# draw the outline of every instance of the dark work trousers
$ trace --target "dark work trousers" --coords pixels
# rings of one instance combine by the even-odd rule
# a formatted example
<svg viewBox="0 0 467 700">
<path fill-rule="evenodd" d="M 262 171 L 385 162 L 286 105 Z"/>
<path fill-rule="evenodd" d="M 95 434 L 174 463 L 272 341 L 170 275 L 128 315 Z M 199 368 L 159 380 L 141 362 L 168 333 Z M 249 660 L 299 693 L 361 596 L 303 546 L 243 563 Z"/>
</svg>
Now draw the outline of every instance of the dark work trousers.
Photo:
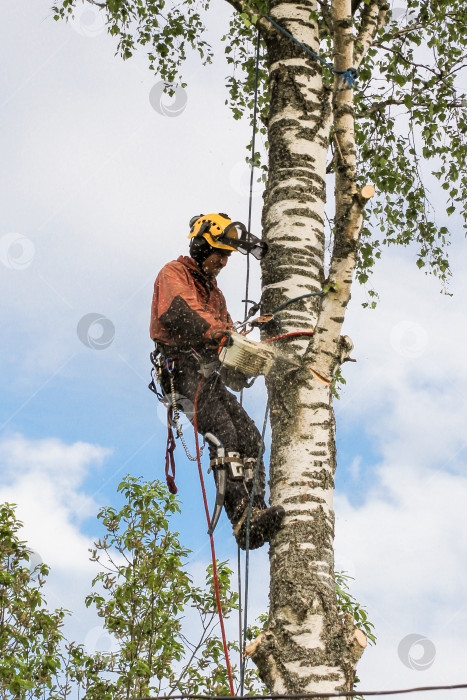
<svg viewBox="0 0 467 700">
<path fill-rule="evenodd" d="M 254 458 L 256 464 L 261 440 L 261 436 L 255 424 L 232 393 L 225 386 L 218 373 L 214 372 L 204 382 L 199 394 L 197 408 L 197 423 L 199 432 L 203 435 L 210 432 L 219 439 L 226 452 L 238 452 L 242 458 Z M 195 396 L 202 377 L 198 360 L 189 356 L 182 356 L 180 360 L 175 359 L 173 372 L 174 388 L 177 395 L 177 404 L 192 422 Z M 244 482 L 240 480 L 233 480 L 228 475 L 224 508 L 231 522 L 235 525 L 243 513 L 248 502 L 249 493 Z M 255 503 L 264 503 L 265 479 L 264 463 L 261 457 L 255 491 Z M 163 388 L 166 394 L 170 394 L 170 386 L 168 370 L 163 370 L 161 379 Z M 216 448 L 209 444 L 211 458 L 215 458 L 217 454 Z"/>
</svg>

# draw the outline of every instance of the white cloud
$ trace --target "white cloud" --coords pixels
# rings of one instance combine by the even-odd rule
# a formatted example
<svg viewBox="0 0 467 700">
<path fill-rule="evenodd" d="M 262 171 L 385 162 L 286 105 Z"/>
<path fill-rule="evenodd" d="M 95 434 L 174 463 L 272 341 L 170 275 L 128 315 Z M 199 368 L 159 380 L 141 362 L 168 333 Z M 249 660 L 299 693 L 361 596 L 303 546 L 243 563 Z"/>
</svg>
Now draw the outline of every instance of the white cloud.
<svg viewBox="0 0 467 700">
<path fill-rule="evenodd" d="M 448 682 L 461 682 L 467 645 L 464 632 L 467 619 L 464 590 L 467 571 L 467 534 L 465 526 L 465 505 L 467 497 L 467 477 L 406 464 L 402 455 L 398 462 L 386 461 L 378 467 L 379 483 L 369 495 L 362 506 L 352 506 L 344 495 L 336 497 L 336 550 L 338 568 L 341 562 L 340 552 L 344 560 L 342 564 L 356 578 L 350 587 L 356 597 L 368 610 L 370 620 L 374 622 L 378 639 L 376 647 L 366 650 L 358 674 L 362 680 L 362 688 L 369 689 Z M 435 645 L 436 659 L 431 667 L 421 673 L 407 667 L 398 656 L 398 646 L 402 639 L 413 633 L 423 634 Z"/>
<path fill-rule="evenodd" d="M 454 298 L 433 295 L 438 281 L 414 274 L 408 260 L 398 253 L 390 255 L 380 267 L 379 277 L 383 300 L 376 313 L 364 312 L 354 305 L 347 320 L 346 330 L 356 341 L 357 365 L 349 366 L 343 400 L 336 405 L 337 420 L 346 421 L 348 429 L 364 430 L 378 455 L 376 464 L 368 464 L 366 455 L 357 458 L 360 469 L 372 475 L 370 488 L 365 481 L 354 483 L 360 497 L 357 506 L 343 493 L 336 494 L 336 556 L 338 568 L 345 568 L 356 579 L 351 587 L 358 600 L 368 608 L 370 619 L 376 624 L 377 646 L 366 651 L 359 668 L 362 689 L 417 686 L 432 683 L 461 682 L 467 646 L 464 631 L 467 620 L 467 608 L 464 604 L 464 584 L 467 573 L 467 533 L 465 513 L 467 494 L 466 459 L 467 371 L 463 362 L 466 329 L 462 319 L 465 284 L 463 279 L 454 282 Z M 435 645 L 436 657 L 431 666 L 423 671 L 411 669 L 398 657 L 398 645 L 408 634 L 423 634 Z M 420 647 L 413 650 L 414 656 L 423 652 Z"/>
<path fill-rule="evenodd" d="M 93 470 L 99 469 L 111 450 L 99 446 L 80 442 L 69 445 L 56 438 L 29 440 L 21 434 L 4 437 L 0 442 L 0 501 L 17 504 L 16 515 L 23 524 L 19 536 L 34 553 L 33 562 L 43 562 L 50 566 L 50 572 L 45 589 L 46 598 L 50 607 L 64 607 L 74 614 L 65 621 L 65 633 L 69 639 L 84 641 L 86 634 L 98 624 L 98 619 L 92 610 L 87 610 L 84 605 L 84 597 L 90 591 L 92 578 L 97 574 L 96 565 L 89 561 L 89 549 L 92 545 L 92 540 L 80 531 L 80 524 L 86 518 L 97 515 L 98 505 L 91 495 L 86 493 L 83 483 Z"/>
</svg>

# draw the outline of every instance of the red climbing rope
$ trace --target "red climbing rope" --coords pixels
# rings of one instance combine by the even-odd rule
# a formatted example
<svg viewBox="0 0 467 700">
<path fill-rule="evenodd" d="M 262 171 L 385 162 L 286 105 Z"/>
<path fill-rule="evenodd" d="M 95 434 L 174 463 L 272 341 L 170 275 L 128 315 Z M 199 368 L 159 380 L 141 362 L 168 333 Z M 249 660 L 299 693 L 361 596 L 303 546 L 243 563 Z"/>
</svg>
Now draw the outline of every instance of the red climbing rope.
<svg viewBox="0 0 467 700">
<path fill-rule="evenodd" d="M 213 535 L 211 533 L 210 537 L 213 571 L 213 576 L 218 613 L 221 629 L 223 646 L 231 694 L 233 697 L 235 694 L 226 638 L 223 618 L 219 590 L 215 551 Z M 197 461 L 205 509 L 208 527 L 210 526 L 210 517 L 202 470 L 198 437 L 197 414 L 198 397 L 205 378 L 203 377 L 198 386 L 195 397 L 193 421 L 195 438 Z"/>
</svg>

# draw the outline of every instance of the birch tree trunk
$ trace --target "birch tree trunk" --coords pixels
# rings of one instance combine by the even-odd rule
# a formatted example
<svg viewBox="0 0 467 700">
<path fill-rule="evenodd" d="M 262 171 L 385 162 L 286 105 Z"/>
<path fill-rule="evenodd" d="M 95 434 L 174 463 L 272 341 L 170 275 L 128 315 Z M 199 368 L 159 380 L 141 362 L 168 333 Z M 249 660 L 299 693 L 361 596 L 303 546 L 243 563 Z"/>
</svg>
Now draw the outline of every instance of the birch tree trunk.
<svg viewBox="0 0 467 700">
<path fill-rule="evenodd" d="M 263 313 L 290 299 L 323 289 L 325 248 L 324 224 L 326 195 L 326 164 L 330 141 L 334 139 L 337 160 L 335 185 L 336 223 L 329 278 L 331 287 L 326 296 L 316 296 L 289 306 L 281 314 L 281 334 L 316 329 L 312 340 L 281 340 L 283 353 L 300 362 L 299 369 L 290 364 L 268 379 L 272 432 L 270 472 L 271 504 L 282 504 L 287 513 L 282 528 L 270 546 L 271 591 L 269 625 L 250 653 L 271 693 L 326 692 L 352 690 L 356 666 L 365 646 L 364 634 L 355 629 L 352 618 L 341 619 L 336 604 L 333 543 L 334 533 L 333 493 L 336 464 L 335 427 L 330 381 L 351 348 L 349 340 L 340 336 L 345 308 L 348 303 L 365 198 L 356 192 L 355 155 L 352 89 L 337 75 L 333 87 L 323 83 L 320 64 L 306 55 L 297 45 L 278 32 L 267 37 L 270 87 L 269 144 L 269 178 L 263 213 L 263 230 L 270 250 L 263 262 Z M 318 51 L 318 28 L 309 15 L 316 10 L 316 0 L 289 2 L 271 1 L 270 16 L 306 45 Z M 334 33 L 335 70 L 345 70 L 354 64 L 351 10 L 351 0 L 335 0 L 331 8 Z"/>
</svg>

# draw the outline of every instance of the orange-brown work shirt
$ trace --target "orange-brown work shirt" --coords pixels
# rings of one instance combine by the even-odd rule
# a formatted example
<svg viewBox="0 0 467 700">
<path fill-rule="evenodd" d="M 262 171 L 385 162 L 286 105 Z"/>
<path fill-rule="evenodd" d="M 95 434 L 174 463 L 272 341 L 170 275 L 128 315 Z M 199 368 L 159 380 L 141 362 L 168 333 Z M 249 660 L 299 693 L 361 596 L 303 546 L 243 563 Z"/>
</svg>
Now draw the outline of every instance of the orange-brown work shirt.
<svg viewBox="0 0 467 700">
<path fill-rule="evenodd" d="M 152 339 L 169 346 L 202 348 L 212 343 L 212 333 L 228 329 L 233 323 L 228 313 L 224 296 L 218 287 L 216 281 L 204 275 L 193 258 L 181 255 L 177 260 L 167 263 L 159 273 L 155 281 L 151 312 L 150 333 Z"/>
</svg>

